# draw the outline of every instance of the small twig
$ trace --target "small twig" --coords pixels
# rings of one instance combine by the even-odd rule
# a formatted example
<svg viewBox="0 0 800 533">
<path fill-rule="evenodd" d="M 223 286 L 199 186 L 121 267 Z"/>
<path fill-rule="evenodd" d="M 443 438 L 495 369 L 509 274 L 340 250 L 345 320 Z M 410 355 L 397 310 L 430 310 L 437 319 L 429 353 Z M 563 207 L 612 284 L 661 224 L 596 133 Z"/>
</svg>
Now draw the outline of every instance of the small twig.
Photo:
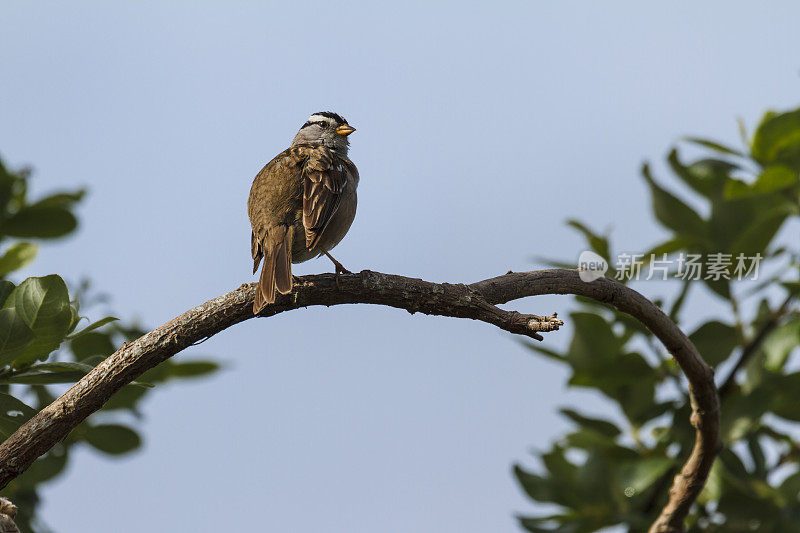
<svg viewBox="0 0 800 533">
<path fill-rule="evenodd" d="M 756 334 L 744 347 L 737 361 L 727 377 L 719 388 L 719 395 L 721 399 L 727 395 L 735 384 L 737 374 L 749 361 L 757 352 L 766 338 L 778 325 L 781 319 L 787 311 L 793 299 L 793 295 L 789 295 L 778 308 L 765 322 Z"/>
<path fill-rule="evenodd" d="M 678 296 L 674 302 L 670 310 L 668 315 L 670 319 L 674 322 L 678 323 L 678 315 L 687 296 L 692 285 L 692 280 L 686 279 L 683 284 Z"/>
</svg>

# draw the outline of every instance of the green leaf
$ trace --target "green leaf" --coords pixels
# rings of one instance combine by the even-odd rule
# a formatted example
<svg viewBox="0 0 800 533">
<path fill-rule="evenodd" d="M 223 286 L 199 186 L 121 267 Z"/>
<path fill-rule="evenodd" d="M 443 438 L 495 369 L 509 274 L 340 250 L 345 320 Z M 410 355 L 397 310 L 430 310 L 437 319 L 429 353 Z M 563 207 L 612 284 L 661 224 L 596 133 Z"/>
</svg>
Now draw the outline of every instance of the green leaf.
<svg viewBox="0 0 800 533">
<path fill-rule="evenodd" d="M 672 401 L 666 401 L 664 402 L 646 404 L 642 406 L 637 410 L 638 422 L 641 424 L 661 416 L 669 412 L 673 412 L 681 406 Z"/>
<path fill-rule="evenodd" d="M 574 327 L 573 336 L 567 356 L 564 360 L 573 368 L 573 374 L 569 381 L 569 385 L 595 388 L 619 403 L 623 411 L 633 423 L 642 423 L 644 414 L 653 403 L 654 388 L 657 377 L 654 370 L 640 354 L 622 351 L 627 336 L 617 337 L 608 322 L 597 313 L 573 313 L 569 316 Z"/>
<path fill-rule="evenodd" d="M 539 343 L 535 343 L 526 341 L 520 341 L 521 344 L 526 348 L 532 351 L 554 360 L 564 362 L 565 356 L 554 350 L 548 348 Z"/>
<path fill-rule="evenodd" d="M 754 473 L 759 479 L 766 479 L 767 473 L 767 465 L 765 456 L 761 445 L 757 436 L 755 435 L 750 435 L 747 439 L 747 445 L 752 461 L 753 461 Z"/>
<path fill-rule="evenodd" d="M 4 217 L 8 209 L 8 205 L 12 199 L 15 186 L 19 180 L 19 178 L 9 172 L 2 163 L 0 160 L 0 220 Z"/>
<path fill-rule="evenodd" d="M 2 228 L 3 233 L 10 236 L 24 238 L 57 238 L 69 234 L 77 228 L 77 219 L 70 211 L 62 207 L 53 207 L 43 206 L 35 207 L 31 206 L 24 208 L 6 220 Z"/>
<path fill-rule="evenodd" d="M 67 371 L 74 372 L 74 371 L 81 372 L 85 374 L 93 370 L 94 366 L 83 362 L 72 362 L 64 361 L 62 362 L 53 362 L 36 364 L 31 366 L 26 370 L 38 370 L 54 372 L 63 372 Z"/>
<path fill-rule="evenodd" d="M 693 284 L 692 280 L 686 279 L 682 281 L 682 286 L 681 290 L 676 298 L 673 302 L 672 307 L 670 308 L 668 316 L 673 322 L 678 323 L 679 319 L 678 318 L 691 288 Z"/>
<path fill-rule="evenodd" d="M 752 222 L 763 213 L 765 207 L 763 205 L 765 197 L 744 197 L 731 200 L 720 196 L 711 203 L 711 215 L 709 221 L 710 244 L 703 249 L 708 253 L 719 252 L 730 252 L 730 247 L 734 240 L 747 230 Z"/>
<path fill-rule="evenodd" d="M 800 495 L 800 472 L 795 472 L 786 478 L 779 486 L 779 490 L 788 501 L 796 504 L 798 499 L 798 495 Z"/>
<path fill-rule="evenodd" d="M 785 164 L 795 169 L 800 169 L 800 109 L 783 113 L 769 112 L 765 114 L 754 135 L 751 147 L 751 156 L 764 166 L 776 163 Z"/>
<path fill-rule="evenodd" d="M 17 311 L 13 308 L 0 309 L 0 368 L 4 367 L 9 364 L 22 353 L 24 353 L 26 349 L 32 342 L 34 338 L 34 334 Z"/>
<path fill-rule="evenodd" d="M 595 418 L 587 417 L 571 409 L 560 409 L 560 413 L 582 427 L 591 430 L 607 437 L 614 438 L 621 434 L 620 429 L 612 423 L 606 420 Z"/>
<path fill-rule="evenodd" d="M 585 461 L 577 471 L 577 480 L 580 486 L 579 495 L 582 503 L 578 508 L 583 512 L 603 506 L 608 513 L 616 503 L 614 493 L 613 473 L 616 469 L 616 465 L 611 464 L 603 453 L 590 451 Z"/>
<path fill-rule="evenodd" d="M 4 276 L 25 266 L 31 262 L 35 257 L 38 250 L 38 246 L 34 244 L 21 242 L 9 247 L 0 259 L 0 276 Z"/>
<path fill-rule="evenodd" d="M 724 188 L 726 183 L 730 180 L 730 174 L 740 168 L 727 161 L 716 159 L 705 159 L 699 160 L 687 166 L 680 161 L 677 150 L 673 149 L 669 154 L 667 160 L 670 167 L 676 175 L 686 184 L 694 190 L 707 198 L 716 198 Z"/>
<path fill-rule="evenodd" d="M 542 256 L 534 256 L 531 260 L 535 263 L 552 268 L 568 269 L 572 269 L 576 266 L 574 262 L 567 262 L 552 260 Z"/>
<path fill-rule="evenodd" d="M 723 478 L 722 476 L 720 462 L 716 461 L 712 466 L 711 470 L 707 479 L 706 484 L 698 499 L 698 503 L 705 504 L 718 501 L 723 491 Z"/>
<path fill-rule="evenodd" d="M 31 363 L 39 358 L 45 357 L 52 351 L 56 349 L 64 339 L 70 325 L 71 317 L 71 308 L 67 288 L 62 279 L 57 274 L 38 278 L 29 278 L 24 281 L 14 290 L 5 303 L 5 307 L 15 309 L 22 319 L 33 332 L 34 336 L 32 341 L 22 354 L 16 357 L 12 364 L 16 367 Z"/>
<path fill-rule="evenodd" d="M 786 289 L 788 294 L 793 295 L 800 295 L 800 281 L 794 281 L 792 282 L 781 282 L 781 285 Z"/>
<path fill-rule="evenodd" d="M 658 221 L 665 227 L 674 231 L 679 235 L 693 242 L 704 241 L 707 235 L 706 222 L 690 207 L 678 198 L 657 184 L 650 173 L 649 167 L 645 164 L 642 168 L 642 173 L 651 190 L 653 210 Z"/>
<path fill-rule="evenodd" d="M 772 165 L 763 170 L 755 182 L 751 185 L 737 179 L 730 180 L 725 186 L 725 197 L 728 199 L 733 199 L 750 196 L 774 193 L 788 188 L 797 186 L 800 182 L 797 171 L 782 165 Z"/>
<path fill-rule="evenodd" d="M 783 324 L 771 332 L 763 342 L 762 348 L 766 355 L 765 366 L 768 370 L 775 372 L 782 371 L 790 353 L 800 345 L 800 318 L 796 318 Z"/>
<path fill-rule="evenodd" d="M 719 454 L 718 459 L 724 467 L 725 471 L 730 474 L 736 479 L 745 481 L 749 478 L 749 474 L 742 460 L 732 451 L 728 447 L 724 447 Z"/>
<path fill-rule="evenodd" d="M 550 451 L 541 454 L 540 459 L 547 472 L 562 481 L 569 482 L 574 479 L 577 473 L 577 467 L 566 458 L 565 453 L 565 448 L 559 444 L 554 444 Z"/>
<path fill-rule="evenodd" d="M 620 490 L 625 491 L 632 488 L 635 493 L 641 493 L 647 489 L 673 465 L 674 461 L 668 457 L 660 456 L 652 456 L 635 460 L 622 465 L 620 472 L 621 486 Z"/>
<path fill-rule="evenodd" d="M 125 426 L 114 424 L 107 424 L 103 425 L 91 426 L 86 430 L 84 437 L 87 442 L 95 448 L 105 453 L 113 455 L 118 455 L 127 453 L 137 448 L 141 445 L 141 439 L 135 431 Z"/>
<path fill-rule="evenodd" d="M 520 526 L 525 530 L 531 533 L 575 533 L 579 531 L 584 531 L 586 528 L 581 529 L 580 519 L 580 515 L 573 513 L 568 513 L 561 515 L 554 515 L 543 517 L 529 517 L 517 516 Z M 555 530 L 552 523 L 563 524 L 569 524 L 569 526 L 565 526 Z"/>
<path fill-rule="evenodd" d="M 659 260 L 665 254 L 672 254 L 679 251 L 688 249 L 691 243 L 685 239 L 680 237 L 676 237 L 663 242 L 655 246 L 646 252 L 643 259 L 645 263 L 649 262 L 651 257 L 655 256 Z"/>
<path fill-rule="evenodd" d="M 88 326 L 80 331 L 68 336 L 68 339 L 72 340 L 82 336 L 109 323 L 120 320 L 117 317 L 108 316 L 93 323 Z"/>
<path fill-rule="evenodd" d="M 712 292 L 725 299 L 730 300 L 731 298 L 730 285 L 730 281 L 723 278 L 718 280 L 710 279 L 704 279 L 703 282 Z"/>
<path fill-rule="evenodd" d="M 100 356 L 107 357 L 117 350 L 109 334 L 92 331 L 81 335 L 75 338 L 70 341 L 70 347 L 76 359 L 81 360 L 95 356 Z"/>
<path fill-rule="evenodd" d="M 552 485 L 547 478 L 528 472 L 518 466 L 514 466 L 514 473 L 518 481 L 529 496 L 535 500 L 545 502 L 553 502 L 556 498 Z"/>
<path fill-rule="evenodd" d="M 689 336 L 689 338 L 695 346 L 702 357 L 710 366 L 714 367 L 724 361 L 739 344 L 739 337 L 736 328 L 730 325 L 717 321 L 711 321 L 702 325 Z"/>
<path fill-rule="evenodd" d="M 763 170 L 751 187 L 754 192 L 763 194 L 770 193 L 797 186 L 800 182 L 800 175 L 797 170 L 781 165 L 771 165 Z"/>
<path fill-rule="evenodd" d="M 683 137 L 684 141 L 699 145 L 716 151 L 722 153 L 739 156 L 744 156 L 744 154 L 740 151 L 729 147 L 718 142 L 696 137 Z"/>
<path fill-rule="evenodd" d="M 589 429 L 583 429 L 569 434 L 562 440 L 568 448 L 576 448 L 591 451 L 602 451 L 607 457 L 618 458 L 636 454 L 629 449 L 618 445 L 617 445 L 614 439 L 608 436 Z"/>
<path fill-rule="evenodd" d="M 67 208 L 83 199 L 86 193 L 86 189 L 80 189 L 73 192 L 65 192 L 52 194 L 34 203 L 31 207 L 58 207 Z"/>
<path fill-rule="evenodd" d="M 0 377 L 0 382 L 33 385 L 40 385 L 64 383 L 75 383 L 84 376 L 86 372 L 80 371 L 71 371 L 67 369 L 53 372 L 48 371 L 34 370 L 26 371 L 6 376 Z"/>
<path fill-rule="evenodd" d="M 34 487 L 38 484 L 53 478 L 63 471 L 66 465 L 68 457 L 67 447 L 62 444 L 57 444 L 45 455 L 36 460 L 17 480 L 24 486 Z"/>
<path fill-rule="evenodd" d="M 34 415 L 36 414 L 36 410 L 32 408 L 12 395 L 5 393 L 0 393 L 0 438 L 5 439 L 9 436 Z"/>
<path fill-rule="evenodd" d="M 770 382 L 772 399 L 772 412 L 778 416 L 791 421 L 800 422 L 800 372 L 796 372 L 789 374 L 780 376 Z"/>
<path fill-rule="evenodd" d="M 19 411 L 28 418 L 36 414 L 36 410 L 26 404 L 12 395 L 5 393 L 0 393 L 0 414 L 8 416 L 13 411 Z"/>
<path fill-rule="evenodd" d="M 514 468 L 515 476 L 525 492 L 532 498 L 538 501 L 555 503 L 568 507 L 580 507 L 583 502 L 580 494 L 576 494 L 574 477 L 578 472 L 577 468 L 565 459 L 561 448 L 555 447 L 551 453 L 543 455 L 542 459 L 548 468 L 554 468 L 549 476 L 540 475 L 525 471 L 516 464 Z"/>
<path fill-rule="evenodd" d="M 721 414 L 720 432 L 723 442 L 735 442 L 756 429 L 759 425 L 762 417 L 774 402 L 771 398 L 771 392 L 765 387 L 759 387 L 745 394 L 739 390 L 732 390 L 726 397 L 722 405 Z"/>
<path fill-rule="evenodd" d="M 72 333 L 77 326 L 81 319 L 80 314 L 79 316 L 78 310 L 75 306 L 71 304 L 70 307 L 70 311 L 71 317 L 69 326 L 67 330 L 67 334 Z"/>
<path fill-rule="evenodd" d="M 737 128 L 742 144 L 749 147 L 751 144 L 747 130 L 747 127 L 745 122 L 741 117 L 737 117 L 736 121 L 737 125 Z"/>
<path fill-rule="evenodd" d="M 103 407 L 104 411 L 123 409 L 130 410 L 137 414 L 137 406 L 138 402 L 142 399 L 149 390 L 148 388 L 140 386 L 135 386 L 131 384 L 124 387 L 119 391 L 115 393 Z"/>
<path fill-rule="evenodd" d="M 596 367 L 606 366 L 606 363 L 616 359 L 622 348 L 622 343 L 614 334 L 610 325 L 602 317 L 594 313 L 576 312 L 570 314 L 570 320 L 574 327 L 574 331 L 568 355 L 569 362 L 574 368 L 590 370 Z"/>
<path fill-rule="evenodd" d="M 787 202 L 763 211 L 752 221 L 748 225 L 731 244 L 730 252 L 735 256 L 742 253 L 749 257 L 759 253 L 764 254 L 766 249 L 789 215 L 797 214 L 797 207 Z"/>
<path fill-rule="evenodd" d="M 23 383 L 29 385 L 46 385 L 52 383 L 74 383 L 90 372 L 95 367 L 85 363 L 69 361 L 57 361 L 50 363 L 42 363 L 28 367 L 25 371 L 5 376 L 0 376 L 0 382 L 7 383 Z"/>
<path fill-rule="evenodd" d="M 185 362 L 175 363 L 169 368 L 168 377 L 187 378 L 193 378 L 209 374 L 216 371 L 221 367 L 218 363 L 211 361 L 189 361 Z"/>
<path fill-rule="evenodd" d="M 610 261 L 610 255 L 609 244 L 607 236 L 598 235 L 585 225 L 576 219 L 568 219 L 567 225 L 576 229 L 582 234 L 591 248 L 602 257 L 608 261 Z"/>
<path fill-rule="evenodd" d="M 9 295 L 14 291 L 15 285 L 11 282 L 7 280 L 0 280 L 0 307 L 2 307 Z"/>
</svg>

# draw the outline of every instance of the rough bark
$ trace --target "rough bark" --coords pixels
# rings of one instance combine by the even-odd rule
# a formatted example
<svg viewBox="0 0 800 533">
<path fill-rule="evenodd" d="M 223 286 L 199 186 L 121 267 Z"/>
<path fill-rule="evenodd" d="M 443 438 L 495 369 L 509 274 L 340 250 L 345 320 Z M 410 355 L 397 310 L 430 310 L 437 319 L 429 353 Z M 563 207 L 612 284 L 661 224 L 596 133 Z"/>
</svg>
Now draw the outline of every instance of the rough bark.
<svg viewBox="0 0 800 533">
<path fill-rule="evenodd" d="M 648 327 L 674 357 L 689 381 L 692 407 L 691 422 L 696 429 L 695 445 L 681 472 L 674 478 L 668 502 L 650 529 L 651 533 L 680 532 L 690 508 L 702 489 L 719 448 L 719 404 L 711 367 L 707 366 L 686 336 L 658 307 L 637 292 L 614 281 L 602 278 L 587 284 L 580 279 L 576 270 L 549 270 L 508 274 L 469 285 L 427 282 L 422 280 L 368 271 L 338 276 L 328 274 L 304 277 L 292 293 L 279 298 L 258 316 L 265 317 L 306 306 L 360 303 L 384 305 L 427 314 L 480 320 L 510 332 L 542 340 L 538 332 L 555 331 L 563 323 L 555 316 L 527 315 L 500 309 L 496 305 L 529 296 L 548 294 L 572 294 L 585 296 L 611 305 L 635 317 Z M 196 307 L 116 351 L 60 397 L 37 414 L 0 445 L 0 488 L 4 487 L 91 414 L 101 408 L 111 395 L 172 355 L 237 323 L 251 318 L 255 284 L 246 284 L 233 291 Z"/>
</svg>

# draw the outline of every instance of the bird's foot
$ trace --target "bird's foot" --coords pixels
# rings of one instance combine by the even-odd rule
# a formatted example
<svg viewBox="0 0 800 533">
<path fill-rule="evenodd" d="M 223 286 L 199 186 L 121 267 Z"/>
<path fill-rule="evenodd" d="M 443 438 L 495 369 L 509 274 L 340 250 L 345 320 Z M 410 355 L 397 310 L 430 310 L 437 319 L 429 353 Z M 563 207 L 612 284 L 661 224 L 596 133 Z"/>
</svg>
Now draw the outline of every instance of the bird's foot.
<svg viewBox="0 0 800 533">
<path fill-rule="evenodd" d="M 337 290 L 341 290 L 340 277 L 341 274 L 353 274 L 327 252 L 324 254 L 334 263 L 335 269 L 335 281 Z"/>
<path fill-rule="evenodd" d="M 335 272 L 337 276 L 341 274 L 352 274 L 352 272 L 347 269 L 327 252 L 325 254 L 334 264 L 335 268 Z"/>
</svg>

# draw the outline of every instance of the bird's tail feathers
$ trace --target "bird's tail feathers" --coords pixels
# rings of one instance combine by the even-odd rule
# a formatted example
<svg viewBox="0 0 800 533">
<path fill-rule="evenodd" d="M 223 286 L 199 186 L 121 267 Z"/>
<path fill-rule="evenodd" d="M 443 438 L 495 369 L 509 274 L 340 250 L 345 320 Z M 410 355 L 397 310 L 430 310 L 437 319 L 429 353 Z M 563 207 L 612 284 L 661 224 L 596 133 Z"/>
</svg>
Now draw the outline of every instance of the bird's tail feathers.
<svg viewBox="0 0 800 533">
<path fill-rule="evenodd" d="M 264 261 L 260 278 L 257 287 L 253 309 L 255 315 L 260 313 L 266 305 L 274 303 L 276 295 L 276 291 L 281 294 L 287 294 L 291 292 L 293 287 L 293 280 L 291 270 L 293 231 L 285 226 L 280 226 L 270 231 L 262 247 L 264 254 Z"/>
<path fill-rule="evenodd" d="M 278 292 L 282 294 L 287 294 L 291 292 L 293 288 L 293 281 L 291 269 L 292 257 L 293 231 L 289 227 L 282 240 L 275 248 L 275 285 Z"/>
</svg>

